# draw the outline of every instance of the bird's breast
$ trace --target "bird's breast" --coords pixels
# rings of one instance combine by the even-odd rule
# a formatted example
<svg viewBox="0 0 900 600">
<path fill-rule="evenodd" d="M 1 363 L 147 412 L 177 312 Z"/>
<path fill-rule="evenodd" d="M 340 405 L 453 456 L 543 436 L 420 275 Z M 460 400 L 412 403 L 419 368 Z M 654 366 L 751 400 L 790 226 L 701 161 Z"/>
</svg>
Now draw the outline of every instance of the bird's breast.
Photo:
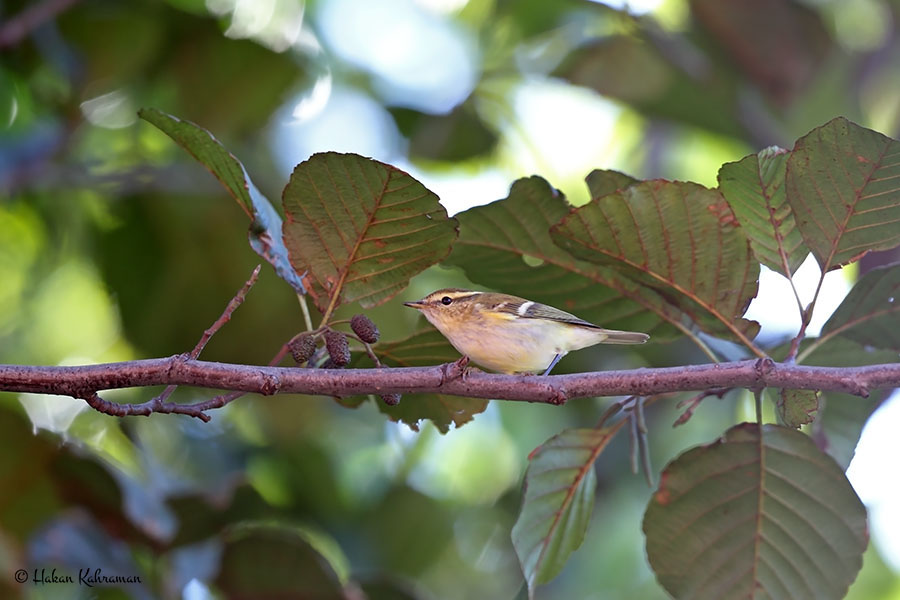
<svg viewBox="0 0 900 600">
<path fill-rule="evenodd" d="M 536 372 L 545 370 L 556 355 L 595 344 L 605 337 L 596 330 L 569 325 L 549 320 L 520 318 L 504 313 L 488 313 L 479 315 L 472 315 L 463 322 L 448 323 L 440 319 L 429 319 L 448 339 L 455 348 L 481 366 L 500 372 Z"/>
</svg>

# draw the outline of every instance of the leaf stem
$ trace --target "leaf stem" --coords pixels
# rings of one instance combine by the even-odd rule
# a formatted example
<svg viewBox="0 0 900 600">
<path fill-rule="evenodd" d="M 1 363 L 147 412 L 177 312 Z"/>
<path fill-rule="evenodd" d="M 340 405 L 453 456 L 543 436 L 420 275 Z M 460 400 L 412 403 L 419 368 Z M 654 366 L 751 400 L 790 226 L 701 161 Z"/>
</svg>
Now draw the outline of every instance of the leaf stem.
<svg viewBox="0 0 900 600">
<path fill-rule="evenodd" d="M 305 325 L 308 331 L 312 331 L 313 329 L 311 318 L 308 306 L 305 295 L 298 292 L 297 295 L 298 299 L 301 309 Z"/>
<path fill-rule="evenodd" d="M 627 418 L 629 425 L 629 438 L 630 442 L 629 447 L 630 466 L 632 474 L 637 474 L 639 469 L 638 459 L 639 447 L 639 434 L 638 423 L 636 413 L 632 410 Z"/>
<path fill-rule="evenodd" d="M 825 271 L 822 269 L 815 292 L 811 301 L 805 310 L 801 310 L 801 326 L 796 337 L 792 339 L 788 355 L 784 358 L 786 363 L 794 363 L 799 349 L 799 345 L 805 337 L 807 327 L 811 321 L 816 303 L 824 281 Z"/>
<path fill-rule="evenodd" d="M 782 264 L 783 273 L 790 283 L 799 312 L 802 320 L 804 312 L 803 304 L 795 285 L 791 271 L 787 254 L 784 247 L 784 240 L 779 229 L 779 224 L 775 219 L 775 212 L 769 212 L 769 220 L 773 230 Z M 765 196 L 767 205 L 771 205 L 771 198 L 766 192 Z"/>
<path fill-rule="evenodd" d="M 595 427 L 596 429 L 600 429 L 610 418 L 622 410 L 624 404 L 628 402 L 627 400 L 623 402 L 615 402 L 609 406 L 603 414 Z"/>
<path fill-rule="evenodd" d="M 372 361 L 374 362 L 375 366 L 380 368 L 384 366 L 373 349 L 371 345 L 360 338 L 359 336 L 352 332 L 344 334 L 350 338 L 351 338 L 360 343 L 363 347 L 363 349 Z"/>
<path fill-rule="evenodd" d="M 816 350 L 823 344 L 833 337 L 831 333 L 815 338 L 804 350 L 797 355 L 795 362 L 802 363 Z"/>
<path fill-rule="evenodd" d="M 652 467 L 649 452 L 648 429 L 646 425 L 644 414 L 644 397 L 637 397 L 635 403 L 635 411 L 638 434 L 638 447 L 646 482 L 650 488 L 654 488 L 654 480 L 652 474 Z"/>
<path fill-rule="evenodd" d="M 323 327 L 327 325 L 332 314 L 338 304 L 338 299 L 341 295 L 343 286 L 347 273 L 346 267 L 341 274 L 339 280 L 332 290 L 332 293 L 329 304 L 321 319 L 319 327 Z"/>
<path fill-rule="evenodd" d="M 804 312 L 802 301 L 799 296 L 799 294 L 794 282 L 792 276 L 788 276 L 788 280 L 790 284 L 801 318 L 802 319 Z"/>
<path fill-rule="evenodd" d="M 709 346 L 694 332 L 689 328 L 680 322 L 670 321 L 674 326 L 693 342 L 694 342 L 701 351 L 715 363 L 719 363 L 719 359 Z"/>
</svg>

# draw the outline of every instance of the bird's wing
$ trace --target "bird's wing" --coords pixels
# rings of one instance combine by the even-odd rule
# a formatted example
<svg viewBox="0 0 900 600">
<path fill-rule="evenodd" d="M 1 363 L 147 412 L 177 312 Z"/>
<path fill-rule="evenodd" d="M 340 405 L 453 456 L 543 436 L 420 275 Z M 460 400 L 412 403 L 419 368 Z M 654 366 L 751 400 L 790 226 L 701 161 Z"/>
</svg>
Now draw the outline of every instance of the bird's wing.
<svg viewBox="0 0 900 600">
<path fill-rule="evenodd" d="M 497 307 L 500 311 L 516 315 L 522 318 L 544 319 L 592 328 L 601 328 L 594 324 L 583 320 L 569 313 L 547 305 L 523 299 L 516 298 L 516 300 L 505 302 L 503 306 Z"/>
</svg>

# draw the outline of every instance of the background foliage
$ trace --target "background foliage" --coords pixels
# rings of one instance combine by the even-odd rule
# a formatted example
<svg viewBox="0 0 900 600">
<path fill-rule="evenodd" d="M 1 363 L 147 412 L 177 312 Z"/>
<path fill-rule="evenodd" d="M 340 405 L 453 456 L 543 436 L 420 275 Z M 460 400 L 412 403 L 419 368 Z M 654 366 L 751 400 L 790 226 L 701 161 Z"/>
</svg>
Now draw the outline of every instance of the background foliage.
<svg viewBox="0 0 900 600">
<path fill-rule="evenodd" d="M 562 290 L 573 267 L 609 279 L 602 266 L 568 259 L 553 245 L 525 235 L 560 219 L 526 210 L 529 201 L 552 192 L 539 178 L 508 185 L 518 177 L 539 173 L 578 205 L 590 197 L 582 178 L 594 167 L 715 185 L 718 167 L 773 144 L 791 148 L 795 139 L 838 114 L 898 138 L 900 123 L 896 3 L 873 0 L 849 2 L 662 2 L 652 14 L 640 16 L 591 2 L 390 2 L 381 21 L 350 0 L 274 1 L 262 17 L 242 3 L 85 1 L 15 38 L 6 25 L 32 2 L 0 4 L 0 329 L 0 362 L 58 364 L 170 355 L 190 348 L 259 260 L 242 239 L 249 222 L 216 182 L 163 134 L 136 118 L 137 107 L 155 106 L 206 127 L 243 161 L 262 194 L 276 201 L 294 166 L 315 150 L 351 150 L 408 168 L 453 211 L 507 196 L 524 210 L 493 217 L 507 226 L 492 233 L 510 251 L 509 263 L 484 264 L 468 231 L 488 226 L 491 207 L 459 215 L 462 234 L 447 262 L 470 272 L 433 268 L 414 278 L 406 300 L 445 285 L 489 285 L 526 296 L 530 285 L 513 268 L 539 260 L 540 277 Z M 463 428 L 441 438 L 430 424 L 416 434 L 387 421 L 370 402 L 351 412 L 326 399 L 244 398 L 205 424 L 175 417 L 115 420 L 85 410 L 80 400 L 3 395 L 0 405 L 0 596 L 51 597 L 63 588 L 13 583 L 17 567 L 100 567 L 111 572 L 140 574 L 146 585 L 94 590 L 104 597 L 176 597 L 216 589 L 231 594 L 298 579 L 297 572 L 275 573 L 262 582 L 254 565 L 272 565 L 288 554 L 317 567 L 299 577 L 327 597 L 351 579 L 372 597 L 514 598 L 526 592 L 509 536 L 519 507 L 526 455 L 561 429 L 593 424 L 607 401 L 574 402 L 568 409 L 495 403 Z M 639 523 L 652 492 L 628 470 L 627 441 L 613 438 L 592 474 L 600 487 L 585 544 L 537 597 L 664 597 L 646 562 Z M 265 364 L 287 334 L 304 328 L 294 293 L 267 269 L 248 299 L 204 353 L 206 359 Z M 746 402 L 733 400 L 706 402 L 687 426 L 673 431 L 674 401 L 647 409 L 656 469 L 685 447 L 709 442 L 746 413 Z M 684 340 L 648 346 L 638 355 L 602 348 L 567 357 L 562 369 L 682 364 L 706 359 Z M 580 316 L 674 338 L 670 324 L 574 289 Z M 846 467 L 860 427 L 879 401 L 833 397 L 833 428 L 845 434 Z M 871 547 L 851 598 L 889 597 L 900 585 Z M 440 61 L 428 62 L 428 45 L 391 45 L 403 23 L 436 28 L 431 47 L 446 39 L 464 40 Z M 393 301 L 369 311 L 389 340 L 417 334 L 415 317 Z M 377 123 L 351 131 L 324 127 L 342 102 Z M 846 352 L 811 348 L 811 364 L 842 364 L 861 353 L 852 341 Z M 458 55 L 463 86 L 427 86 Z M 588 122 L 566 121 L 573 97 L 593 108 Z M 886 284 L 876 271 L 861 280 L 858 294 Z M 368 40 L 371 58 L 347 45 L 353 36 Z M 140 402 L 149 391 L 125 391 L 111 398 Z M 241 206 L 256 221 L 259 209 L 251 193 Z M 846 259 L 812 249 L 825 267 Z M 877 254 L 862 261 L 862 272 L 891 258 Z M 578 161 L 559 161 L 566 145 L 579 148 Z M 853 315 L 835 315 L 825 329 L 842 327 Z M 784 168 L 777 155 L 760 160 L 774 171 Z M 396 355 L 396 364 L 414 364 L 420 356 Z M 850 336 L 865 345 L 872 328 Z M 802 257 L 791 256 L 786 269 L 793 272 Z M 595 197 L 602 180 L 588 179 Z M 183 399 L 203 392 L 180 390 Z"/>
</svg>

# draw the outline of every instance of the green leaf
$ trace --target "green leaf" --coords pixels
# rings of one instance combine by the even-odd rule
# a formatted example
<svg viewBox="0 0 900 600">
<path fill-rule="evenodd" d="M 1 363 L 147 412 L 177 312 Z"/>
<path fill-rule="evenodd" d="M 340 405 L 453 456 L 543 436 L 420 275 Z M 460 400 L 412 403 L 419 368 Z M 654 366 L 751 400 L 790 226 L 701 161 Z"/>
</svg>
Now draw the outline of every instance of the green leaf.
<svg viewBox="0 0 900 600">
<path fill-rule="evenodd" d="M 231 527 L 224 533 L 224 546 L 219 573 L 215 581 L 216 585 L 228 597 L 282 598 L 293 597 L 332 599 L 339 600 L 345 598 L 341 579 L 346 580 L 349 562 L 343 555 L 336 543 L 319 532 L 312 532 L 307 528 L 272 522 L 244 522 Z"/>
<path fill-rule="evenodd" d="M 819 392 L 812 390 L 781 389 L 779 395 L 776 406 L 781 421 L 788 427 L 798 428 L 814 421 L 819 406 L 818 397 Z"/>
<path fill-rule="evenodd" d="M 755 94 L 764 94 L 774 106 L 789 107 L 801 93 L 808 97 L 812 83 L 820 75 L 820 67 L 835 44 L 834 38 L 825 27 L 821 14 L 810 5 L 803 3 L 777 1 L 765 4 L 766 10 L 758 10 L 763 6 L 759 2 L 747 3 L 742 0 L 692 0 L 690 4 L 692 15 L 696 20 L 697 32 L 705 41 L 693 51 L 705 51 L 704 58 L 724 70 L 715 75 L 707 73 L 704 78 L 723 79 L 736 86 L 731 106 L 736 108 L 746 101 L 747 86 L 751 84 Z M 744 134 L 748 140 L 761 135 L 759 123 L 752 123 L 731 113 L 735 122 L 756 130 Z M 707 86 L 698 86 L 704 93 Z M 816 109 L 807 104 L 807 111 Z M 712 63 L 703 70 L 713 68 Z"/>
<path fill-rule="evenodd" d="M 512 533 L 512 540 L 529 588 L 529 595 L 533 594 L 535 586 L 550 581 L 561 571 L 569 555 L 582 544 L 593 507 L 596 482 L 593 464 L 616 432 L 609 429 L 569 429 L 553 437 L 532 452 L 525 478 L 525 488 L 522 506 Z"/>
<path fill-rule="evenodd" d="M 886 395 L 882 390 L 872 391 L 869 397 L 865 398 L 830 391 L 821 393 L 819 400 L 819 416 L 814 424 L 812 434 L 819 448 L 830 455 L 844 471 L 848 468 L 852 460 L 863 429 L 869 418 L 885 399 Z"/>
<path fill-rule="evenodd" d="M 423 600 L 424 596 L 413 583 L 405 581 L 391 574 L 381 573 L 371 575 L 359 581 L 359 587 L 367 600 Z"/>
<path fill-rule="evenodd" d="M 285 214 L 284 237 L 292 263 L 298 271 L 309 271 L 309 294 L 323 314 L 343 303 L 358 301 L 364 307 L 372 307 L 388 300 L 406 286 L 409 278 L 445 257 L 457 235 L 457 220 L 448 217 L 437 196 L 408 174 L 390 165 L 356 155 L 330 152 L 317 154 L 296 167 L 283 194 Z"/>
<path fill-rule="evenodd" d="M 409 141 L 408 152 L 410 157 L 432 161 L 460 162 L 489 154 L 496 146 L 498 139 L 498 134 L 483 122 L 471 98 L 446 114 L 429 114 L 406 108 L 392 108 L 390 111 L 402 134 Z"/>
<path fill-rule="evenodd" d="M 822 328 L 822 337 L 837 335 L 851 339 L 861 344 L 900 352 L 900 264 L 874 268 L 861 277 L 841 304 Z"/>
<path fill-rule="evenodd" d="M 553 75 L 567 80 L 576 85 L 592 88 L 605 97 L 617 99 L 652 119 L 678 122 L 701 127 L 727 136 L 741 138 L 747 136 L 733 115 L 735 96 L 733 76 L 723 71 L 707 71 L 704 66 L 703 85 L 698 85 L 696 75 L 685 69 L 682 61 L 673 57 L 697 53 L 694 46 L 679 47 L 683 42 L 671 37 L 664 46 L 659 44 L 655 35 L 648 35 L 634 28 L 626 33 L 599 36 L 567 54 Z M 715 62 L 709 62 L 706 66 L 715 68 Z"/>
<path fill-rule="evenodd" d="M 805 259 L 809 251 L 804 245 L 785 193 L 785 172 L 789 151 L 773 146 L 738 161 L 723 165 L 718 174 L 719 187 L 749 239 L 756 258 L 770 269 L 790 277 Z"/>
<path fill-rule="evenodd" d="M 594 169 L 586 178 L 586 182 L 590 191 L 592 200 L 628 187 L 640 181 L 628 175 L 614 170 L 606 170 Z"/>
<path fill-rule="evenodd" d="M 577 258 L 618 269 L 627 276 L 655 290 L 686 313 L 706 332 L 739 341 L 750 347 L 759 327 L 758 323 L 741 318 L 757 290 L 759 263 L 752 257 L 749 245 L 729 206 L 718 192 L 692 183 L 653 180 L 632 185 L 626 189 L 599 198 L 573 211 L 550 230 L 553 240 Z"/>
<path fill-rule="evenodd" d="M 274 267 L 277 274 L 299 293 L 307 293 L 301 278 L 294 270 L 289 262 L 287 249 L 282 240 L 282 219 L 272 205 L 256 188 L 240 161 L 226 150 L 210 132 L 188 121 L 181 120 L 156 109 L 144 109 L 139 110 L 139 116 L 163 131 L 210 171 L 224 186 L 252 221 L 248 235 L 251 247 Z"/>
<path fill-rule="evenodd" d="M 406 423 L 414 432 L 419 430 L 419 420 L 430 419 L 442 433 L 447 433 L 451 423 L 459 427 L 471 420 L 475 415 L 484 411 L 488 403 L 487 399 L 462 397 L 440 394 L 404 395 L 397 406 L 388 406 L 378 398 L 377 404 L 380 411 L 390 417 L 393 421 Z M 460 358 L 459 354 L 440 333 L 422 320 L 420 328 L 410 336 L 402 340 L 386 343 L 380 343 L 373 348 L 380 360 L 387 365 L 401 367 L 428 366 L 455 361 Z"/>
<path fill-rule="evenodd" d="M 541 178 L 535 176 L 515 181 L 506 199 L 470 209 L 455 216 L 460 222 L 460 236 L 445 264 L 460 266 L 472 282 L 564 309 L 590 321 L 610 328 L 650 332 L 656 340 L 673 337 L 676 332 L 671 323 L 680 323 L 682 314 L 654 291 L 636 284 L 611 269 L 575 259 L 552 242 L 549 233 L 550 226 L 570 212 L 571 208 L 562 195 Z"/>
<path fill-rule="evenodd" d="M 889 390 L 873 390 L 867 398 L 829 391 L 820 393 L 820 411 L 813 428 L 813 436 L 818 446 L 834 458 L 844 470 L 848 467 L 852 459 L 863 428 L 867 420 L 889 393 Z M 897 351 L 877 350 L 862 346 L 851 340 L 840 337 L 834 337 L 813 351 L 803 360 L 803 364 L 817 366 L 848 367 L 895 362 L 899 361 Z M 801 348 L 801 356 L 804 348 L 805 343 Z M 815 343 L 815 339 L 806 343 Z"/>
<path fill-rule="evenodd" d="M 78 489 L 78 505 L 81 511 L 91 513 L 103 518 L 105 523 L 117 528 L 122 536 L 132 536 L 134 526 L 123 513 L 123 496 L 120 485 L 110 472 L 114 468 L 90 454 L 81 457 L 76 445 L 59 445 L 59 436 L 37 431 L 10 394 L 4 394 L 0 407 L 0 437 L 4 442 L 4 451 L 0 463 L 0 481 L 7 490 L 15 489 L 15 493 L 4 493 L 0 499 L 0 522 L 10 539 L 31 539 L 31 544 L 35 543 L 34 533 L 57 517 L 60 511 L 70 504 L 73 491 Z M 35 401 L 36 397 L 23 397 L 22 402 Z M 117 474 L 125 478 L 121 469 Z"/>
<path fill-rule="evenodd" d="M 448 551 L 453 552 L 460 540 L 460 505 L 444 499 L 437 499 L 398 482 L 387 487 L 378 499 L 371 498 L 358 508 L 353 523 L 354 540 L 370 540 L 370 548 L 376 552 L 370 559 L 377 570 L 367 569 L 372 574 L 379 573 L 421 581 L 446 565 Z M 412 468 L 414 463 L 421 465 L 421 449 L 412 451 L 413 455 L 407 455 L 406 468 Z"/>
<path fill-rule="evenodd" d="M 719 442 L 687 451 L 665 468 L 659 488 L 648 506 L 643 523 L 649 561 L 663 587 L 676 598 L 714 599 L 779 598 L 841 599 L 862 566 L 862 554 L 868 543 L 865 509 L 838 465 L 819 450 L 808 436 L 792 429 L 771 425 L 742 424 L 731 428 Z"/>
<path fill-rule="evenodd" d="M 856 260 L 869 251 L 889 249 L 900 244 L 900 142 L 839 117 L 816 129 L 798 140 L 787 163 L 786 184 L 787 199 L 794 213 L 801 235 L 825 272 Z"/>
</svg>

